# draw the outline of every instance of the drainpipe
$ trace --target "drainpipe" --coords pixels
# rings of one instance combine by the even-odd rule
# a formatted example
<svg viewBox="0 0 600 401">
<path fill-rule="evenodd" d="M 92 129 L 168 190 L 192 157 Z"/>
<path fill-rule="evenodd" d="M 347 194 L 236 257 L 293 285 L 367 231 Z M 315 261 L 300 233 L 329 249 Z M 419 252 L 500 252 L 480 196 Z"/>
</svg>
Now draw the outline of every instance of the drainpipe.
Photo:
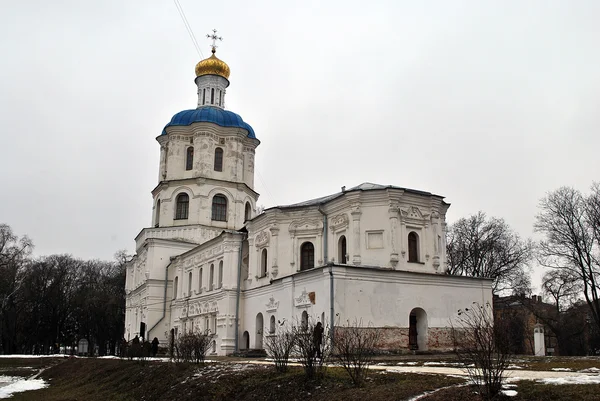
<svg viewBox="0 0 600 401">
<path fill-rule="evenodd" d="M 165 268 L 164 292 L 163 303 L 163 309 L 161 318 L 147 331 L 147 336 L 149 339 L 151 330 L 152 330 L 165 318 L 166 314 L 166 301 L 167 297 L 168 275 L 168 269 L 171 263 L 169 263 Z"/>
<path fill-rule="evenodd" d="M 328 223 L 327 216 L 322 209 L 322 205 L 320 205 L 318 210 L 323 216 L 323 243 L 324 263 L 329 266 L 330 284 L 330 337 L 333 347 L 334 331 L 334 281 L 332 268 L 334 264 L 328 261 L 328 240 L 327 233 Z"/>
<path fill-rule="evenodd" d="M 246 239 L 246 235 L 243 235 L 240 247 L 238 261 L 237 287 L 236 296 L 236 306 L 235 321 L 234 352 L 238 353 L 239 349 L 239 310 L 240 306 L 241 286 L 241 277 L 242 253 L 244 240 Z"/>
</svg>

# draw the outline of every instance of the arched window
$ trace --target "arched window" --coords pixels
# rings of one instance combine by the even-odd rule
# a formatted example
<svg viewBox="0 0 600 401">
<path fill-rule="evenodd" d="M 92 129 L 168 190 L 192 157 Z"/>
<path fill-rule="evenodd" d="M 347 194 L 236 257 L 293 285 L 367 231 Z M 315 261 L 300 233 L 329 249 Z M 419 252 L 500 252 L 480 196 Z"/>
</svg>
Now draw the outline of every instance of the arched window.
<svg viewBox="0 0 600 401">
<path fill-rule="evenodd" d="M 418 247 L 419 240 L 418 235 L 414 232 L 410 232 L 408 236 L 408 262 L 417 263 L 419 262 Z"/>
<path fill-rule="evenodd" d="M 189 272 L 188 281 L 188 291 L 187 296 L 191 296 L 192 294 L 192 278 L 193 280 L 192 272 Z"/>
<path fill-rule="evenodd" d="M 211 264 L 209 274 L 209 291 L 212 291 L 214 287 L 214 264 Z"/>
<path fill-rule="evenodd" d="M 263 249 L 261 253 L 261 262 L 260 277 L 265 277 L 267 274 L 267 249 Z"/>
<path fill-rule="evenodd" d="M 275 317 L 273 314 L 270 319 L 270 328 L 269 333 L 271 334 L 275 334 L 276 330 L 276 322 Z"/>
<path fill-rule="evenodd" d="M 161 199 L 157 200 L 155 214 L 155 227 L 159 227 L 160 221 L 160 210 L 161 204 L 160 200 Z"/>
<path fill-rule="evenodd" d="M 191 147 L 191 146 L 187 148 L 186 153 L 186 168 L 185 166 L 186 171 L 192 170 L 193 166 L 194 151 L 194 147 Z"/>
<path fill-rule="evenodd" d="M 178 277 L 175 277 L 173 287 L 173 299 L 175 299 L 177 298 L 178 286 Z"/>
<path fill-rule="evenodd" d="M 347 262 L 346 257 L 347 251 L 347 247 L 346 238 L 343 234 L 339 239 L 338 244 L 338 253 L 339 253 L 338 257 L 339 263 L 344 264 L 348 263 Z"/>
<path fill-rule="evenodd" d="M 246 202 L 245 207 L 245 221 L 247 221 L 251 219 L 251 204 L 248 202 Z"/>
<path fill-rule="evenodd" d="M 310 242 L 305 242 L 301 247 L 301 257 L 300 266 L 301 270 L 309 269 L 314 267 L 314 245 Z"/>
<path fill-rule="evenodd" d="M 214 98 L 215 92 L 214 88 L 211 88 L 211 104 L 214 104 Z"/>
<path fill-rule="evenodd" d="M 176 201 L 176 210 L 175 219 L 187 219 L 188 217 L 189 205 L 189 197 L 186 193 L 182 193 L 177 196 Z"/>
<path fill-rule="evenodd" d="M 221 221 L 227 221 L 227 198 L 222 195 L 214 195 L 212 203 L 212 220 Z"/>
<path fill-rule="evenodd" d="M 202 293 L 203 281 L 203 268 L 200 268 L 199 273 L 199 280 L 198 278 L 199 284 L 198 293 Z"/>
<path fill-rule="evenodd" d="M 218 146 L 215 150 L 214 161 L 214 170 L 219 172 L 223 171 L 223 149 L 219 147 Z"/>
<path fill-rule="evenodd" d="M 203 89 L 202 101 L 202 105 L 205 105 L 206 95 L 206 89 Z"/>
<path fill-rule="evenodd" d="M 222 288 L 223 284 L 223 261 L 221 261 L 219 262 L 218 279 L 218 288 Z"/>
<path fill-rule="evenodd" d="M 301 326 L 302 330 L 306 331 L 308 328 L 308 315 L 307 311 L 303 311 L 301 317 Z"/>
</svg>

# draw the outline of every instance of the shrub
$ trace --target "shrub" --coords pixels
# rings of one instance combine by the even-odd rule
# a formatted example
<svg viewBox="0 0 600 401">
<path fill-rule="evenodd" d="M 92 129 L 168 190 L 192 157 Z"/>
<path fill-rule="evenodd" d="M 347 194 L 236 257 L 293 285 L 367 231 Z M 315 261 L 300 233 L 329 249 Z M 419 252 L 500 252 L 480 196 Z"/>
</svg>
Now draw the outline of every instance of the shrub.
<svg viewBox="0 0 600 401">
<path fill-rule="evenodd" d="M 364 383 L 369 371 L 369 366 L 372 362 L 376 347 L 380 338 L 380 331 L 370 326 L 364 328 L 361 320 L 357 322 L 356 318 L 352 324 L 348 320 L 344 326 L 336 327 L 336 332 L 334 340 L 334 350 L 335 356 L 349 375 L 355 385 L 360 386 Z"/>
<path fill-rule="evenodd" d="M 174 356 L 175 361 L 192 362 L 198 363 L 204 361 L 205 356 L 212 343 L 214 336 L 208 330 L 204 332 L 188 333 L 179 336 L 174 342 Z"/>
<path fill-rule="evenodd" d="M 276 333 L 266 336 L 265 339 L 264 346 L 267 353 L 274 361 L 276 370 L 281 373 L 285 373 L 287 371 L 289 358 L 294 349 L 296 343 L 295 330 L 281 323 Z"/>
<path fill-rule="evenodd" d="M 470 379 L 478 388 L 480 396 L 486 400 L 494 399 L 500 392 L 505 371 L 509 365 L 511 355 L 510 350 L 509 331 L 504 321 L 494 322 L 492 306 L 488 303 L 481 305 L 474 302 L 473 307 L 458 311 L 458 323 L 461 327 L 456 327 L 452 323 L 452 337 L 457 357 L 463 364 Z"/>
</svg>

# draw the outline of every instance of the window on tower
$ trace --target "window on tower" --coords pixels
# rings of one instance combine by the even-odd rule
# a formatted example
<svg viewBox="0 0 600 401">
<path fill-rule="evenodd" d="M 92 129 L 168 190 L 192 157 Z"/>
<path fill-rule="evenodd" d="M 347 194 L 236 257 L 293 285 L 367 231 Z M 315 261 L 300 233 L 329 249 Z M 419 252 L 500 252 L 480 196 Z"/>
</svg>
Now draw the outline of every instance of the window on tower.
<svg viewBox="0 0 600 401">
<path fill-rule="evenodd" d="M 189 205 L 189 197 L 186 193 L 182 193 L 177 196 L 176 201 L 176 208 L 175 219 L 187 219 L 188 217 Z"/>
<path fill-rule="evenodd" d="M 192 170 L 193 165 L 194 149 L 193 147 L 188 147 L 186 153 L 186 170 Z"/>
<path fill-rule="evenodd" d="M 419 256 L 418 252 L 419 244 L 419 237 L 414 231 L 409 233 L 408 238 L 408 254 L 409 252 L 408 262 L 415 263 L 419 263 Z"/>
<path fill-rule="evenodd" d="M 223 171 L 223 149 L 219 147 L 218 146 L 215 150 L 214 163 L 214 170 L 217 171 Z"/>
<path fill-rule="evenodd" d="M 211 88 L 211 104 L 214 104 L 214 98 L 215 92 L 214 88 Z"/>
<path fill-rule="evenodd" d="M 212 203 L 212 220 L 221 221 L 227 221 L 227 198 L 222 195 L 214 195 Z"/>
<path fill-rule="evenodd" d="M 245 207 L 245 221 L 247 221 L 251 219 L 251 206 L 249 202 L 246 202 Z"/>
<path fill-rule="evenodd" d="M 202 105 L 205 105 L 206 95 L 206 89 L 203 89 L 202 100 Z"/>
</svg>

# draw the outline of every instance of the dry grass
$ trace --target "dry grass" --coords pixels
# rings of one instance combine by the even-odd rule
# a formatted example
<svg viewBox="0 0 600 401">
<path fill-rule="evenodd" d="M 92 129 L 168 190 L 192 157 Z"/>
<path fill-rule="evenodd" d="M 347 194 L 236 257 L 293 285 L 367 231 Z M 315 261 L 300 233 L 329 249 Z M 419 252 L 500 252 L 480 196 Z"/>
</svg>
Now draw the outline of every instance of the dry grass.
<svg viewBox="0 0 600 401">
<path fill-rule="evenodd" d="M 46 370 L 41 376 L 51 383 L 48 388 L 14 395 L 14 400 L 42 400 L 47 401 L 70 400 L 103 401 L 108 400 L 123 401 L 136 400 L 155 401 L 176 399 L 180 401 L 203 400 L 268 400 L 303 401 L 309 398 L 314 400 L 349 401 L 404 399 L 429 391 L 463 382 L 463 379 L 434 375 L 381 373 L 375 371 L 361 388 L 355 388 L 346 373 L 340 368 L 329 368 L 323 380 L 306 382 L 301 368 L 291 368 L 287 374 L 277 374 L 272 366 L 212 363 L 201 365 L 180 364 L 153 362 L 142 364 L 132 361 L 91 359 L 72 359 Z"/>
</svg>

